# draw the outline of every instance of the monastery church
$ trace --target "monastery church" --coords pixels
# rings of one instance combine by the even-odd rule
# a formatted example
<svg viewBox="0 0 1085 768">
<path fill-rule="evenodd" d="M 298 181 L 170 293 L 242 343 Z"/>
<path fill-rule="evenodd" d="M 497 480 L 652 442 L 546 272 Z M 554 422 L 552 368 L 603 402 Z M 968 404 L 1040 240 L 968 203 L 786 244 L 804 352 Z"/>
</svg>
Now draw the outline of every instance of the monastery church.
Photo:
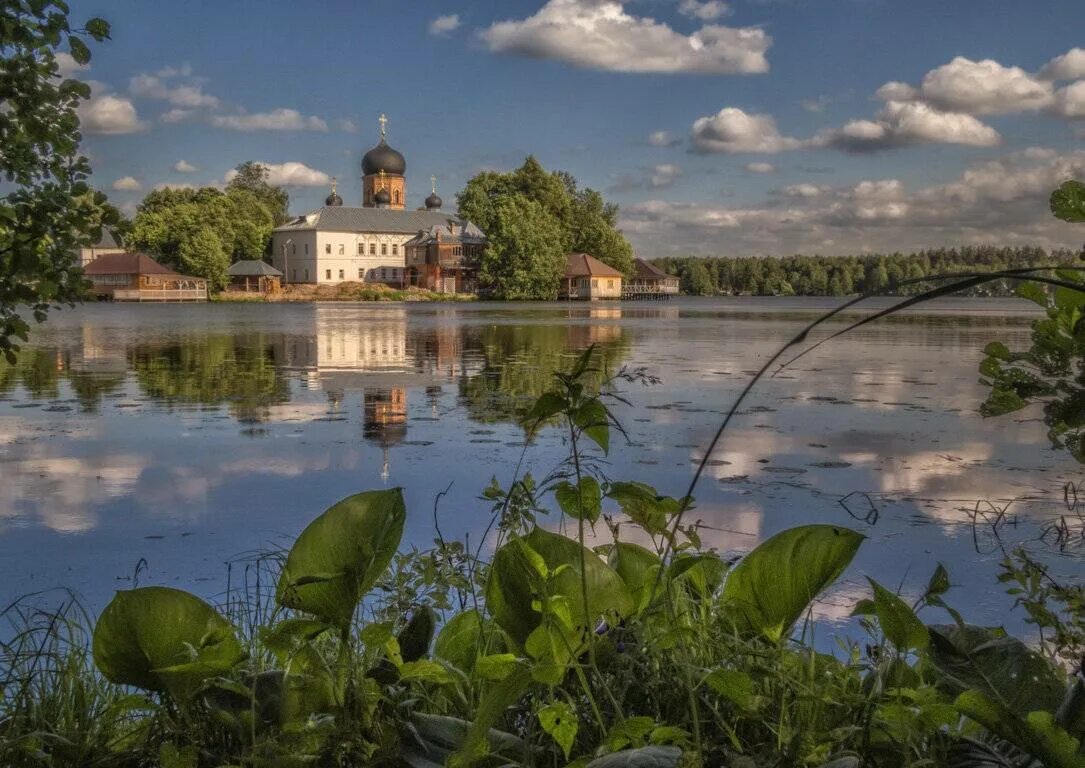
<svg viewBox="0 0 1085 768">
<path fill-rule="evenodd" d="M 484 234 L 474 225 L 442 210 L 443 202 L 436 192 L 436 179 L 422 209 L 407 210 L 406 163 L 404 156 L 387 143 L 387 117 L 380 115 L 380 141 L 365 154 L 361 162 L 361 206 L 344 206 L 333 178 L 331 191 L 322 207 L 292 219 L 273 231 L 271 248 L 274 266 L 283 272 L 285 283 L 334 284 L 349 281 L 383 283 L 398 287 L 412 285 L 448 292 L 467 292 L 473 289 L 473 277 L 465 267 L 463 257 L 485 246 Z"/>
</svg>

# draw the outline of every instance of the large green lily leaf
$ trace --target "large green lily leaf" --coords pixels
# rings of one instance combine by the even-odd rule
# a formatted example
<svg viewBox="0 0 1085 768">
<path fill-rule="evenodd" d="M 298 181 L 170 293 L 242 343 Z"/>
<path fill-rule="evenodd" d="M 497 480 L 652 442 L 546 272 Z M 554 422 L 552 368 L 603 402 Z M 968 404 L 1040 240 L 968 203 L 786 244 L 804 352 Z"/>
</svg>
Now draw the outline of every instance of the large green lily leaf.
<svg viewBox="0 0 1085 768">
<path fill-rule="evenodd" d="M 166 587 L 146 587 L 117 593 L 98 619 L 93 636 L 93 656 L 98 667 L 111 682 L 137 686 L 148 690 L 166 692 L 178 699 L 187 699 L 197 692 L 205 680 L 227 672 L 246 656 L 236 638 L 233 627 L 208 604 L 190 593 Z"/>
<path fill-rule="evenodd" d="M 539 581 L 549 578 L 549 598 L 564 598 L 574 627 L 573 635 L 578 639 L 584 629 L 591 631 L 600 617 L 624 618 L 633 611 L 633 601 L 620 576 L 594 553 L 573 540 L 537 527 L 525 537 L 508 542 L 495 554 L 486 590 L 487 604 L 497 623 L 521 646 L 542 621 L 540 601 L 544 598 Z M 582 590 L 581 561 L 582 555 L 585 567 L 588 616 L 584 612 L 585 603 Z"/>
<path fill-rule="evenodd" d="M 348 497 L 331 507 L 305 528 L 290 551 L 278 584 L 277 599 L 281 605 L 303 611 L 343 629 L 351 623 L 356 606 L 385 570 L 399 545 L 406 515 L 401 489 L 364 492 Z"/>
<path fill-rule="evenodd" d="M 939 673 L 939 686 L 956 695 L 972 688 L 999 702 L 1020 715 L 1037 710 L 1055 711 L 1063 697 L 1065 688 L 1062 676 L 1040 655 L 1019 640 L 1008 636 L 1001 629 L 973 626 L 944 625 L 929 627 L 930 643 L 927 660 Z"/>
<path fill-rule="evenodd" d="M 608 564 L 622 579 L 634 603 L 634 611 L 639 614 L 645 610 L 652 601 L 659 571 L 662 566 L 659 556 L 639 545 L 631 543 L 615 542 L 608 554 Z"/>
<path fill-rule="evenodd" d="M 959 695 L 954 705 L 960 712 L 978 723 L 992 733 L 1008 741 L 1015 746 L 1041 761 L 1045 768 L 1085 768 L 1085 756 L 1078 753 L 1079 743 L 1056 724 L 1051 712 L 1033 711 L 1022 717 L 976 690 L 969 690 Z"/>
<path fill-rule="evenodd" d="M 785 637 L 816 596 L 835 581 L 851 561 L 865 536 L 849 529 L 828 525 L 806 525 L 786 530 L 765 541 L 748 554 L 731 572 L 724 585 L 723 598 L 735 627 L 742 633 L 762 634 L 776 643 Z"/>
<path fill-rule="evenodd" d="M 450 663 L 462 671 L 469 673 L 473 670 L 479 651 L 478 646 L 482 631 L 482 620 L 478 611 L 471 609 L 454 615 L 442 628 L 438 634 L 434 646 L 434 655 Z"/>
</svg>

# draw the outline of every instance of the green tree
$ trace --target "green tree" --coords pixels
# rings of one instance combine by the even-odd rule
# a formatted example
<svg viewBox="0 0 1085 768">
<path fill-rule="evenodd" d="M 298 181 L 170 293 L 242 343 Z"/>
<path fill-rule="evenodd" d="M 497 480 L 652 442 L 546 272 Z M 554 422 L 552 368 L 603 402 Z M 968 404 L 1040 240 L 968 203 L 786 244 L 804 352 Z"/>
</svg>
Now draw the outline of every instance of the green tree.
<svg viewBox="0 0 1085 768">
<path fill-rule="evenodd" d="M 715 291 L 715 286 L 704 261 L 700 259 L 691 259 L 680 279 L 680 286 L 683 292 L 693 295 L 713 295 Z"/>
<path fill-rule="evenodd" d="M 102 225 L 115 224 L 115 213 L 103 207 L 105 196 L 91 191 L 86 181 L 91 171 L 87 159 L 79 153 L 80 132 L 77 106 L 91 95 L 88 84 L 60 77 L 56 56 L 65 45 L 76 62 L 86 64 L 92 56 L 83 36 L 100 42 L 110 37 L 109 23 L 94 17 L 81 29 L 71 29 L 68 7 L 62 2 L 15 0 L 0 0 L 0 177 L 15 188 L 0 197 L 0 350 L 10 362 L 19 348 L 16 339 L 26 341 L 30 326 L 17 308 L 29 306 L 36 321 L 43 322 L 50 307 L 80 300 L 85 285 L 75 257 L 76 250 L 97 240 Z"/>
<path fill-rule="evenodd" d="M 148 194 L 138 208 L 129 240 L 133 246 L 148 252 L 163 262 L 184 273 L 207 278 L 214 289 L 222 289 L 228 282 L 227 270 L 232 260 L 257 259 L 264 255 L 273 227 L 273 213 L 255 192 L 242 188 L 232 188 L 225 192 L 209 187 L 196 190 L 184 189 L 167 189 L 155 190 Z"/>
<path fill-rule="evenodd" d="M 561 244 L 561 228 L 559 222 L 537 201 L 519 194 L 498 198 L 493 205 L 493 226 L 487 236 L 487 244 L 479 259 L 479 279 L 482 286 L 498 298 L 516 300 L 555 299 L 566 262 L 566 254 Z"/>
<path fill-rule="evenodd" d="M 288 219 L 289 194 L 282 188 L 268 183 L 269 169 L 262 164 L 252 161 L 247 161 L 235 166 L 235 174 L 227 183 L 227 191 L 247 191 L 253 194 L 271 213 L 274 226 L 278 226 Z"/>
<path fill-rule="evenodd" d="M 555 244 L 563 256 L 573 252 L 586 252 L 628 275 L 633 269 L 633 249 L 616 227 L 618 208 L 604 200 L 601 194 L 589 188 L 580 189 L 574 177 L 565 172 L 549 172 L 533 157 L 529 156 L 521 167 L 509 173 L 481 172 L 471 179 L 457 198 L 459 213 L 480 227 L 491 241 L 511 242 L 519 237 L 509 237 L 500 229 L 508 220 L 499 213 L 500 202 L 513 198 L 520 198 L 534 202 L 555 224 Z M 495 284 L 493 290 L 501 290 Z"/>
</svg>

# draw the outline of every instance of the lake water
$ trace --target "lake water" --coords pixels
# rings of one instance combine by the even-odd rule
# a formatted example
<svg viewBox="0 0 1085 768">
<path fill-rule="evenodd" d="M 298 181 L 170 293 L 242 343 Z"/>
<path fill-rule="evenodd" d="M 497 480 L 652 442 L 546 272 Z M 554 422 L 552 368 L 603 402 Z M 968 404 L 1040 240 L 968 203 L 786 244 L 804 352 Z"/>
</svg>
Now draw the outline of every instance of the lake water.
<svg viewBox="0 0 1085 768">
<path fill-rule="evenodd" d="M 834 301 L 811 299 L 683 299 L 665 303 L 586 305 L 441 304 L 91 305 L 57 313 L 33 335 L 17 366 L 0 368 L 0 599 L 61 586 L 73 588 L 96 610 L 140 568 L 139 583 L 176 585 L 213 598 L 225 588 L 227 564 L 252 551 L 286 545 L 320 510 L 358 490 L 403 485 L 408 506 L 407 543 L 425 547 L 432 541 L 435 497 L 444 536 L 480 535 L 490 514 L 478 495 L 493 475 L 507 484 L 523 449 L 515 414 L 548 386 L 550 371 L 593 342 L 611 367 L 644 366 L 661 384 L 623 387 L 633 407 L 617 407 L 632 445 L 615 440 L 606 470 L 614 479 L 638 479 L 676 496 L 683 492 L 718 422 L 750 375 L 790 335 Z M 696 494 L 705 543 L 735 553 L 790 525 L 817 521 L 849 525 L 870 536 L 844 582 L 818 607 L 822 619 L 841 619 L 866 587 L 865 574 L 914 594 L 939 561 L 949 567 L 955 586 L 948 597 L 971 619 L 1009 624 L 987 532 L 971 524 L 975 505 L 1007 507 L 1007 539 L 1029 538 L 1065 511 L 1062 487 L 1082 474 L 1076 462 L 1050 447 L 1035 411 L 985 421 L 975 412 L 984 394 L 976 369 L 984 345 L 995 338 L 1023 345 L 1034 310 L 1016 300 L 954 300 L 865 327 L 825 346 L 759 386 L 713 456 Z M 549 429 L 527 451 L 526 468 L 542 476 L 565 454 L 562 435 Z M 1079 552 L 1050 553 L 1059 569 L 1080 568 Z"/>
</svg>

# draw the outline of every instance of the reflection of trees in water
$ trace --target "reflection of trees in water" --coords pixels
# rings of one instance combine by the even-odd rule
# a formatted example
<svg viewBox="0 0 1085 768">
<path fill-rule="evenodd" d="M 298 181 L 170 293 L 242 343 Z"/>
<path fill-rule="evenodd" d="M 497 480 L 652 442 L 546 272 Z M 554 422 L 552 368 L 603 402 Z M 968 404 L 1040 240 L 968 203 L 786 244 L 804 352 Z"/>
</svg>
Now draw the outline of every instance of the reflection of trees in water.
<svg viewBox="0 0 1085 768">
<path fill-rule="evenodd" d="M 124 372 L 93 372 L 80 370 L 73 366 L 72 352 L 53 347 L 45 348 L 22 349 L 18 354 L 14 366 L 0 359 L 0 394 L 8 394 L 20 386 L 35 400 L 58 399 L 61 395 L 61 385 L 66 379 L 83 411 L 97 412 L 103 398 L 122 389 L 125 378 Z"/>
<path fill-rule="evenodd" d="M 618 369 L 628 354 L 632 342 L 620 325 L 499 325 L 466 329 L 465 348 L 481 350 L 485 362 L 479 372 L 461 377 L 459 383 L 459 397 L 471 420 L 487 423 L 517 421 L 524 411 L 545 391 L 553 386 L 553 372 L 569 368 L 577 352 L 594 343 L 597 347 L 597 364 L 612 373 Z M 594 375 L 593 385 L 597 385 L 605 375 L 601 372 Z"/>
<path fill-rule="evenodd" d="M 129 362 L 141 390 L 146 396 L 169 405 L 186 404 L 214 405 L 229 404 L 231 412 L 238 420 L 247 423 L 266 421 L 270 406 L 288 402 L 290 398 L 289 382 L 276 363 L 272 339 L 262 334 L 196 336 L 179 342 L 136 346 L 128 349 Z"/>
</svg>

